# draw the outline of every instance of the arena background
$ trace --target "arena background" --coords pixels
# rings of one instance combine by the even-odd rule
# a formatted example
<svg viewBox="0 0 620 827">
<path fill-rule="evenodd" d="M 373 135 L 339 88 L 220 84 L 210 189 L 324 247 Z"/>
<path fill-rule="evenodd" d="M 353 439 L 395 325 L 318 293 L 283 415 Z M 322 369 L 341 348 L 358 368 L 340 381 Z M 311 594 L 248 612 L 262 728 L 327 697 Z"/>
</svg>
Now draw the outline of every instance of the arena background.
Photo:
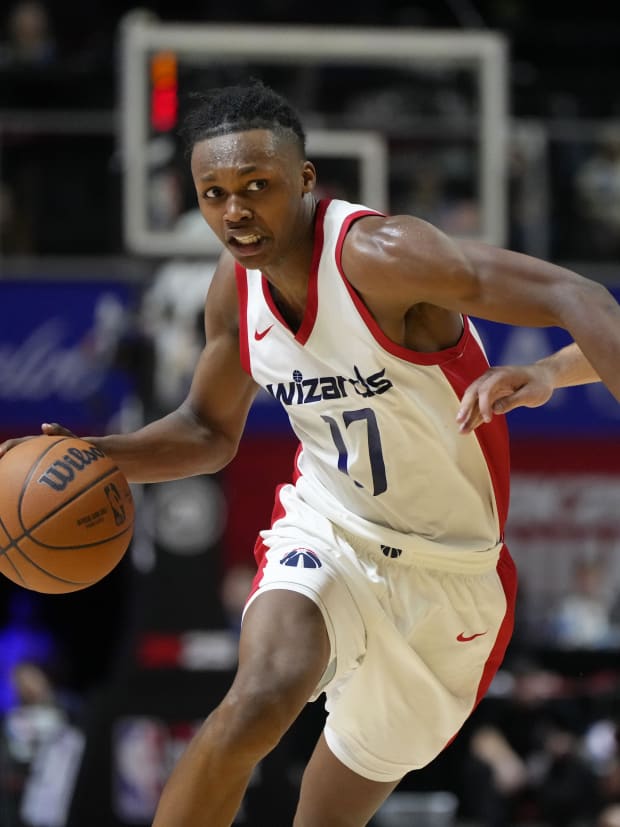
<svg viewBox="0 0 620 827">
<path fill-rule="evenodd" d="M 187 88 L 259 75 L 288 93 L 306 116 L 325 194 L 366 195 L 372 206 L 417 213 L 456 234 L 479 236 L 566 265 L 606 284 L 620 299 L 620 22 L 613 7 L 595 2 L 571 14 L 561 3 L 531 4 L 517 0 L 357 3 L 354 10 L 319 2 L 293 8 L 278 0 L 256 4 L 151 3 L 138 9 L 122 3 L 19 0 L 3 10 L 0 53 L 0 438 L 37 432 L 41 421 L 60 421 L 81 435 L 131 428 L 155 417 L 182 399 L 202 340 L 202 306 L 216 252 L 200 246 L 207 230 L 194 222 L 186 168 L 174 136 Z M 198 723 L 220 698 L 233 674 L 239 612 L 252 571 L 254 535 L 269 520 L 274 485 L 290 478 L 295 443 L 279 409 L 260 395 L 236 460 L 217 476 L 135 488 L 139 516 L 132 546 L 119 567 L 102 582 L 81 593 L 46 598 L 0 581 L 0 827 L 125 827 L 149 824 L 164 779 Z M 620 408 L 604 387 L 595 385 L 558 392 L 548 407 L 509 414 L 514 468 L 508 541 L 521 573 L 521 590 L 516 632 L 502 672 L 462 735 L 429 768 L 406 778 L 376 820 L 376 827 L 517 827 L 615 827 L 608 806 L 620 801 L 618 680 L 620 645 Z M 457 64 L 450 46 L 438 66 L 425 61 L 410 68 L 303 58 L 282 66 L 274 56 L 294 36 L 302 35 L 309 53 L 323 30 L 366 37 L 369 49 L 388 32 L 447 43 L 454 34 L 495 42 L 498 73 L 491 80 L 496 118 L 484 132 L 485 85 L 474 58 Z M 143 109 L 128 111 L 127 32 L 140 23 L 157 29 L 200 25 L 207 36 L 230 26 L 274 38 L 272 54 L 209 63 L 160 46 L 144 49 Z M 322 709 L 310 705 L 276 752 L 259 767 L 236 823 L 256 827 L 289 826 L 299 776 L 322 724 Z M 492 363 L 530 361 L 568 341 L 563 331 L 509 328 L 476 320 Z M 52 689 L 26 701 L 9 682 L 16 665 L 38 666 Z M 138 147 L 127 134 L 142 119 Z"/>
</svg>

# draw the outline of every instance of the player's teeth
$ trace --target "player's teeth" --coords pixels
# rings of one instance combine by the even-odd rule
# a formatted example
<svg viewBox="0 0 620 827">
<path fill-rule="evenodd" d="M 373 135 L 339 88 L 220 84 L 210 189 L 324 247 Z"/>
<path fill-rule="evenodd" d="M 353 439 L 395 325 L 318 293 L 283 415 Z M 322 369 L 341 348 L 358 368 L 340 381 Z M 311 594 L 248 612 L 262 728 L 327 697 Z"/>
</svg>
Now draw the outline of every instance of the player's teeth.
<svg viewBox="0 0 620 827">
<path fill-rule="evenodd" d="M 245 244 L 250 244 L 258 242 L 261 238 L 257 235 L 249 235 L 247 236 L 236 236 L 235 239 L 238 243 Z"/>
</svg>

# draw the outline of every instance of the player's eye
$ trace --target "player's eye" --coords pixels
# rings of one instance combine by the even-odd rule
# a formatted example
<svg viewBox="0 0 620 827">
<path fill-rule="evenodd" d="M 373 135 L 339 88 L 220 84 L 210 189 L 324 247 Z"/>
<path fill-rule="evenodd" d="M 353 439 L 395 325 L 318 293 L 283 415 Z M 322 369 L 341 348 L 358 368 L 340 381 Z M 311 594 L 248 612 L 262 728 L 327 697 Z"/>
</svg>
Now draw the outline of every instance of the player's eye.
<svg viewBox="0 0 620 827">
<path fill-rule="evenodd" d="M 208 199 L 212 199 L 220 197 L 222 194 L 223 190 L 219 187 L 214 186 L 209 188 L 203 192 L 203 198 Z"/>
<path fill-rule="evenodd" d="M 262 190 L 267 186 L 267 181 L 263 179 L 257 179 L 249 182 L 247 186 L 247 190 L 254 192 Z"/>
</svg>

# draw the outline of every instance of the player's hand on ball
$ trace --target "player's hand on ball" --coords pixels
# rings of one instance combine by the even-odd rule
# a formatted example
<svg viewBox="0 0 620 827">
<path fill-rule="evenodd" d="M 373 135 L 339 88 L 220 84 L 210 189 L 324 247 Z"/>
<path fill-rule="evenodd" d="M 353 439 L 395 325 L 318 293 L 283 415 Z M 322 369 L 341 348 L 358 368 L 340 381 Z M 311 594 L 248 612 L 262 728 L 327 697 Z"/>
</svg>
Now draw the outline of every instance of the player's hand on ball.
<svg viewBox="0 0 620 827">
<path fill-rule="evenodd" d="M 42 433 L 49 436 L 68 436 L 66 437 L 78 438 L 71 431 L 58 423 L 42 423 L 41 428 Z"/>
<path fill-rule="evenodd" d="M 57 423 L 42 423 L 41 428 L 42 433 L 49 436 L 58 436 L 75 437 L 75 435 L 68 429 Z M 0 458 L 17 445 L 32 438 L 37 435 L 30 435 L 23 437 L 10 439 L 0 443 Z"/>
</svg>

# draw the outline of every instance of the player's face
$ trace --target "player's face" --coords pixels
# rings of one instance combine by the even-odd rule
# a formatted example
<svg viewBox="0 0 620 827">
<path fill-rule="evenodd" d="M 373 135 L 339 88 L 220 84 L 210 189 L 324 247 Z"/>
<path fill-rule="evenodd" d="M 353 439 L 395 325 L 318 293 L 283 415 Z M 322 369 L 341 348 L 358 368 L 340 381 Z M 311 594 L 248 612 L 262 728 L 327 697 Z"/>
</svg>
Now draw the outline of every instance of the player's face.
<svg viewBox="0 0 620 827">
<path fill-rule="evenodd" d="M 258 129 L 210 138 L 196 144 L 192 152 L 191 169 L 201 213 L 213 231 L 236 258 L 248 268 L 265 267 L 282 259 L 311 234 L 311 225 L 307 194 L 313 189 L 316 177 L 313 165 L 302 159 L 294 142 L 275 135 L 271 131 Z"/>
</svg>

